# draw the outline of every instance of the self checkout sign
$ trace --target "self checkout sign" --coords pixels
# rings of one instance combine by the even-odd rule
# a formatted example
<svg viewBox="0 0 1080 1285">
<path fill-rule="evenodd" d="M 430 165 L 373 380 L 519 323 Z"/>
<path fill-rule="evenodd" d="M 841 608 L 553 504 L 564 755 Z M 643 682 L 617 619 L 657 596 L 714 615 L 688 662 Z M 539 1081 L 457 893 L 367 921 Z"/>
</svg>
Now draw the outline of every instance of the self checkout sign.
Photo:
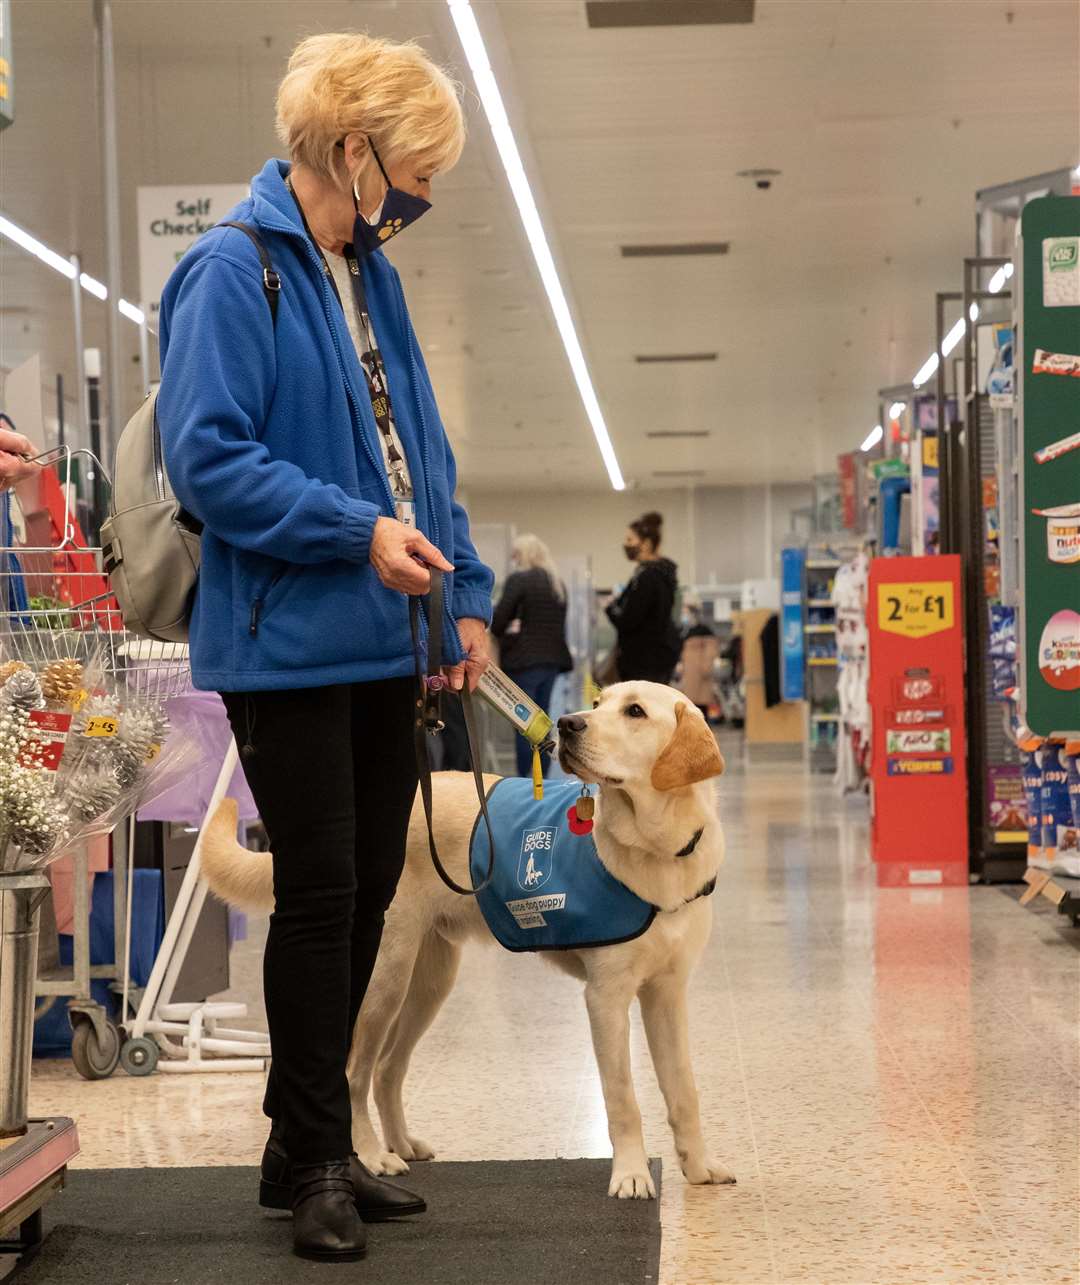
<svg viewBox="0 0 1080 1285">
<path fill-rule="evenodd" d="M 879 629 L 909 638 L 922 638 L 951 629 L 954 625 L 954 585 L 948 581 L 922 581 L 902 583 L 892 582 L 878 584 L 877 621 Z"/>
</svg>

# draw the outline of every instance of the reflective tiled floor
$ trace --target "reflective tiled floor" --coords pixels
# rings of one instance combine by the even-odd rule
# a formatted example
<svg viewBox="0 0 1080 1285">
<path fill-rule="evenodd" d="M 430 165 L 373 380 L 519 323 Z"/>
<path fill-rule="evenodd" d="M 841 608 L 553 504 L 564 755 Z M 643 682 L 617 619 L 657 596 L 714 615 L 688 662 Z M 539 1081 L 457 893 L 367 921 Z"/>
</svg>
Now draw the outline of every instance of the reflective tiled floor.
<svg viewBox="0 0 1080 1285">
<path fill-rule="evenodd" d="M 865 800 L 836 798 L 830 783 L 792 766 L 744 766 L 735 742 L 719 790 L 730 855 L 716 892 L 714 935 L 692 990 L 693 1043 L 706 1127 L 716 1155 L 739 1175 L 736 1188 L 688 1188 L 679 1173 L 641 1029 L 635 1018 L 633 1052 L 649 1152 L 664 1157 L 662 1281 L 667 1285 L 916 1285 L 951 1282 L 1075 1285 L 1080 1278 L 1077 1210 L 1080 1193 L 1078 949 L 1049 916 L 1031 914 L 1000 889 L 877 891 L 868 862 Z M 608 1155 L 605 1121 L 578 987 L 537 960 L 491 949 L 469 953 L 455 992 L 418 1052 L 408 1088 L 411 1127 L 447 1159 Z M 33 1108 L 79 1117 L 85 1165 L 186 1165 L 256 1161 L 264 1136 L 258 1075 L 161 1076 L 84 1084 L 65 1062 L 35 1068 Z M 234 962 L 236 989 L 257 994 L 258 924 Z"/>
</svg>

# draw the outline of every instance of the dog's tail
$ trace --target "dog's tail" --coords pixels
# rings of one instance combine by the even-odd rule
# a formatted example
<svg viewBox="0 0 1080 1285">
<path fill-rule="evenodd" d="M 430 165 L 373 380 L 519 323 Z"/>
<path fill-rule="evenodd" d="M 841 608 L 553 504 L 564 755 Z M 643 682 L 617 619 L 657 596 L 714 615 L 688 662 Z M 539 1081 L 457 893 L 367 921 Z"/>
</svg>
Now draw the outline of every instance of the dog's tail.
<svg viewBox="0 0 1080 1285">
<path fill-rule="evenodd" d="M 225 798 L 206 827 L 201 846 L 201 870 L 211 890 L 221 899 L 244 910 L 269 911 L 274 909 L 272 862 L 271 853 L 250 851 L 237 842 L 238 806 L 236 800 Z"/>
</svg>

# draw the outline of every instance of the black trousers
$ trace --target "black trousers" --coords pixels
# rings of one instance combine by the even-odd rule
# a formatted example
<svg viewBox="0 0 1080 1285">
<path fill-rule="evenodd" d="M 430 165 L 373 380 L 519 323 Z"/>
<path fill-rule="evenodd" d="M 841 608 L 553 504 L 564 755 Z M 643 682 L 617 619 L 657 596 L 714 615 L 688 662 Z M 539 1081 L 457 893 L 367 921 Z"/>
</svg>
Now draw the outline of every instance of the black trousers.
<svg viewBox="0 0 1080 1285">
<path fill-rule="evenodd" d="M 264 958 L 264 992 L 273 1057 L 264 1103 L 265 1114 L 284 1125 L 286 1147 L 295 1162 L 314 1163 L 347 1157 L 351 1151 L 351 1111 L 346 1069 L 353 1028 L 375 963 L 384 922 L 403 867 L 409 817 L 417 783 L 412 734 L 414 679 L 404 678 L 325 688 L 222 694 L 238 746 L 254 748 L 242 757 L 244 770 L 271 845 L 276 906 L 271 916 Z"/>
</svg>

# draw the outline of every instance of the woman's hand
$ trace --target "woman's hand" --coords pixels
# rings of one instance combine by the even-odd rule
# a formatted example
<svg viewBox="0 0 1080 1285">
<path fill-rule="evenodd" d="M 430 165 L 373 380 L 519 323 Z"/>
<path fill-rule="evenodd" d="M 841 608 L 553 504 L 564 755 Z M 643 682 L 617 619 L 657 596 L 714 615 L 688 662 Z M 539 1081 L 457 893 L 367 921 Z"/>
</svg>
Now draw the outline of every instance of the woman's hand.
<svg viewBox="0 0 1080 1285">
<path fill-rule="evenodd" d="M 23 456 L 35 456 L 39 453 L 29 440 L 16 432 L 0 428 L 0 491 L 11 489 L 15 484 L 39 473 L 41 468 L 36 464 L 28 462 Z"/>
<path fill-rule="evenodd" d="M 490 663 L 487 636 L 487 628 L 484 622 L 475 618 L 465 618 L 457 621 L 458 632 L 467 657 L 463 663 L 446 667 L 444 671 L 453 690 L 461 690 L 467 677 L 470 691 L 474 691 L 481 676 Z"/>
<path fill-rule="evenodd" d="M 379 517 L 376 521 L 371 543 L 369 558 L 382 584 L 388 588 L 412 595 L 427 594 L 430 589 L 430 573 L 419 561 L 417 557 L 445 572 L 453 572 L 454 567 L 420 531 L 388 517 Z"/>
</svg>

